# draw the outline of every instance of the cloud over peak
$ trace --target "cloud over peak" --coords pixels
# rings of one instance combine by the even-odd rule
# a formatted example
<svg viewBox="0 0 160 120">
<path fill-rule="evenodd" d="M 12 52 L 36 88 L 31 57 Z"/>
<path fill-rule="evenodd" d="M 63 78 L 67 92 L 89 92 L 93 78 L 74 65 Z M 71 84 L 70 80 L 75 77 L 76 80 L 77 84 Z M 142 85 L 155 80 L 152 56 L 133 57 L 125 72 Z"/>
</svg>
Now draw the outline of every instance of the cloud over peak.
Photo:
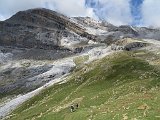
<svg viewBox="0 0 160 120">
<path fill-rule="evenodd" d="M 19 11 L 26 10 L 32 8 L 37 8 L 41 7 L 46 8 L 53 10 L 55 10 L 62 13 L 66 15 L 73 16 L 84 16 L 95 17 L 95 15 L 92 8 L 87 8 L 85 5 L 85 0 L 78 0 L 80 1 L 72 0 L 37 0 L 39 1 L 35 0 L 1 0 L 0 3 L 0 19 L 7 18 L 8 18 L 12 15 Z M 1 17 L 2 16 L 4 17 Z"/>
<path fill-rule="evenodd" d="M 99 18 L 104 19 L 113 24 L 118 25 L 127 24 L 131 24 L 132 22 L 132 18 L 130 6 L 130 0 L 89 0 L 92 1 L 91 4 L 87 3 L 90 7 L 94 6 L 93 7 L 96 13 L 99 17 Z"/>
<path fill-rule="evenodd" d="M 26 10 L 32 8 L 37 8 L 41 7 L 46 8 L 57 11 L 69 16 L 88 16 L 94 18 L 99 18 L 107 21 L 113 24 L 118 25 L 122 25 L 127 24 L 134 25 L 151 26 L 160 27 L 160 20 L 159 22 L 160 16 L 160 9 L 159 4 L 160 6 L 160 0 L 77 0 L 79 1 L 73 0 L 23 0 L 0 0 L 0 20 L 4 20 L 10 17 L 14 14 L 19 11 Z"/>
<path fill-rule="evenodd" d="M 160 27 L 160 0 L 144 0 L 141 8 L 142 14 L 142 20 L 144 25 L 147 26 Z"/>
</svg>

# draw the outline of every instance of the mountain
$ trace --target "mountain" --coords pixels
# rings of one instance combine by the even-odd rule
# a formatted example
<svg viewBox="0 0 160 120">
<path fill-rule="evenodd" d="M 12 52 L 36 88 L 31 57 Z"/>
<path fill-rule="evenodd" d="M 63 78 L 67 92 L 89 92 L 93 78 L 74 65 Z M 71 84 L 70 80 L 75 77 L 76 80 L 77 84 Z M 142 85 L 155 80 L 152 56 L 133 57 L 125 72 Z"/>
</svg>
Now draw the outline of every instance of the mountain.
<svg viewBox="0 0 160 120">
<path fill-rule="evenodd" d="M 79 42 L 87 41 L 86 38 L 88 38 L 92 39 L 93 36 L 85 32 L 85 29 L 70 20 L 70 18 L 56 12 L 46 9 L 30 9 L 32 10 L 23 11 L 19 12 L 6 21 L 0 23 L 0 29 L 2 30 L 0 33 L 1 39 L 0 37 L 0 42 L 1 44 L 10 45 L 14 45 L 20 47 L 34 48 L 53 49 L 65 46 L 67 44 L 65 40 L 69 38 L 73 39 L 73 43 L 72 44 Z"/>
<path fill-rule="evenodd" d="M 159 107 L 160 93 L 159 89 L 160 73 L 160 29 L 156 29 L 144 27 L 137 27 L 128 25 L 116 26 L 111 24 L 106 21 L 98 21 L 88 17 L 69 17 L 57 12 L 42 8 L 36 8 L 18 12 L 10 18 L 4 21 L 0 21 L 0 119 L 17 120 L 23 120 L 27 119 L 32 120 L 89 120 L 100 120 L 121 119 L 125 120 L 129 119 L 133 120 L 142 119 L 159 119 Z M 70 112 L 71 105 L 78 103 L 79 107 L 75 112 Z"/>
<path fill-rule="evenodd" d="M 107 43 L 109 44 L 107 39 L 114 40 L 120 39 L 122 37 L 128 37 L 149 38 L 160 39 L 160 30 L 158 29 L 141 28 L 129 26 L 120 26 L 118 27 L 113 25 L 106 22 L 96 21 L 88 17 L 82 17 L 70 18 L 54 11 L 53 11 L 46 9 L 39 8 L 35 9 L 32 9 L 24 11 L 21 11 L 17 13 L 7 20 L 2 22 L 0 22 L 0 43 L 5 45 L 21 47 L 33 48 L 52 49 L 56 49 L 64 47 L 65 48 L 69 46 L 70 49 L 72 45 L 81 44 L 79 43 L 87 44 L 88 40 L 89 39 L 98 42 L 102 42 Z"/>
</svg>

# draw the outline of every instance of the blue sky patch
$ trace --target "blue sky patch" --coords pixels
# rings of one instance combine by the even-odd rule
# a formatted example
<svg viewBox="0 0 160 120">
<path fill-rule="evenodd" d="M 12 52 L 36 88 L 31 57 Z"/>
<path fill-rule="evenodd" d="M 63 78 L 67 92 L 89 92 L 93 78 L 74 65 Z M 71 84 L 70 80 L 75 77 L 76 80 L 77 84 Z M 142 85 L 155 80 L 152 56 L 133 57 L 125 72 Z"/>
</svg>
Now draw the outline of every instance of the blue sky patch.
<svg viewBox="0 0 160 120">
<path fill-rule="evenodd" d="M 141 24 L 141 17 L 142 19 L 141 10 L 141 6 L 143 2 L 143 0 L 131 0 L 130 3 L 130 10 L 132 17 L 133 20 L 132 21 L 131 25 L 137 25 Z M 93 8 L 96 15 L 101 19 L 104 19 L 108 16 L 106 16 L 108 12 L 109 11 L 104 11 L 104 10 L 103 8 L 103 12 L 101 8 L 104 6 L 107 6 L 107 4 L 100 4 L 102 3 L 98 0 L 85 0 L 85 3 L 87 7 L 89 7 Z M 111 7 L 110 9 L 112 9 Z"/>
</svg>

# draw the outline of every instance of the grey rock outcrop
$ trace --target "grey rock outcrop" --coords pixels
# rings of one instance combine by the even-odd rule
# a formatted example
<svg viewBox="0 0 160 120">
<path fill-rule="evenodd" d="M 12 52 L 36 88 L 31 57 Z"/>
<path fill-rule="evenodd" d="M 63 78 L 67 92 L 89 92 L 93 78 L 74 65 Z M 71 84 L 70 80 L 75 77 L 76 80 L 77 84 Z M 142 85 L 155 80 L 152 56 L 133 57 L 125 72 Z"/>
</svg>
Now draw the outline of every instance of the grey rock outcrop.
<svg viewBox="0 0 160 120">
<path fill-rule="evenodd" d="M 124 45 L 124 50 L 130 51 L 130 50 L 138 48 L 146 47 L 148 44 L 147 43 L 139 42 L 132 42 L 134 43 L 130 43 L 125 46 Z"/>
<path fill-rule="evenodd" d="M 89 39 L 94 39 L 94 36 L 87 33 L 84 28 L 81 27 L 77 24 L 71 21 L 68 17 L 53 11 L 46 9 L 32 9 L 25 11 L 21 11 L 14 15 L 9 19 L 3 22 L 0 22 L 0 44 L 3 45 L 15 46 L 22 47 L 32 48 L 53 49 L 61 47 L 61 40 L 63 37 L 67 37 L 72 36 L 70 37 L 75 37 L 75 39 L 84 38 L 82 37 Z"/>
<path fill-rule="evenodd" d="M 113 44 L 111 46 L 111 50 L 116 50 L 114 51 L 123 50 L 129 51 L 142 48 L 142 47 L 146 47 L 150 44 L 148 43 L 147 43 L 144 41 L 138 41 L 137 39 L 125 38 L 126 39 L 122 39 L 117 41 Z"/>
</svg>

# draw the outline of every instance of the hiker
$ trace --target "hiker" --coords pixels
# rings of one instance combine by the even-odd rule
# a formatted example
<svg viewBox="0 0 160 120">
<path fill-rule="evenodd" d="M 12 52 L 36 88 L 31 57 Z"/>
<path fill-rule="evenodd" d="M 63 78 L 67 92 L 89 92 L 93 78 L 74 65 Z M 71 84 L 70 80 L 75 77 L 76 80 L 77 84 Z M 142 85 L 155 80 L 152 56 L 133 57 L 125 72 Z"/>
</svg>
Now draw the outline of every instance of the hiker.
<svg viewBox="0 0 160 120">
<path fill-rule="evenodd" d="M 74 106 L 72 104 L 70 108 L 71 112 L 74 112 Z"/>
<path fill-rule="evenodd" d="M 77 110 L 79 106 L 77 102 L 75 105 Z"/>
</svg>

